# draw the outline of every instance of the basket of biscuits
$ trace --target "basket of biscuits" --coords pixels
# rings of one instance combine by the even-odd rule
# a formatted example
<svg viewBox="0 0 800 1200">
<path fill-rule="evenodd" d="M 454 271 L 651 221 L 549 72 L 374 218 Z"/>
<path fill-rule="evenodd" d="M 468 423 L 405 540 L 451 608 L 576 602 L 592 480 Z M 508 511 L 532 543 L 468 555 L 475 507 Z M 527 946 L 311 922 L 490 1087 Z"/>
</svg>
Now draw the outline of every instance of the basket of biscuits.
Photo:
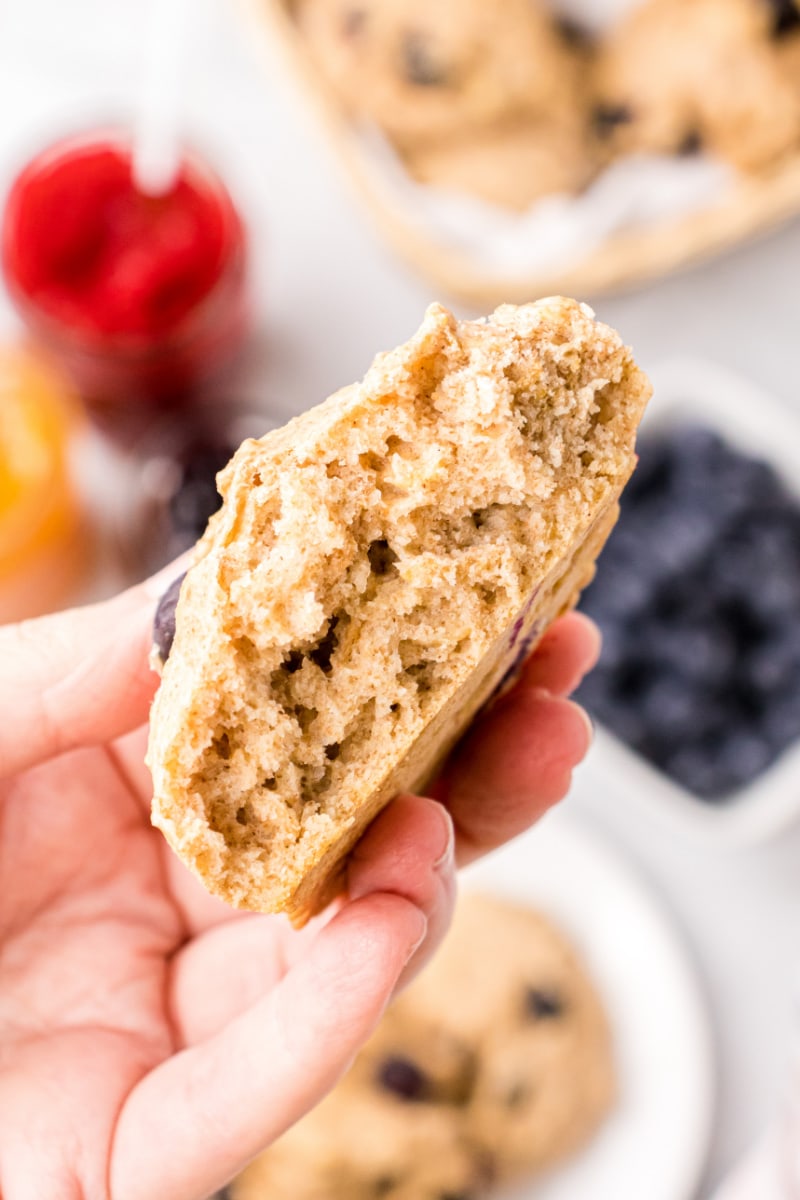
<svg viewBox="0 0 800 1200">
<path fill-rule="evenodd" d="M 440 289 L 481 305 L 553 292 L 595 294 L 630 286 L 697 261 L 771 228 L 800 210 L 800 13 L 795 0 L 508 0 L 489 5 L 480 0 L 251 0 L 259 26 L 280 48 L 306 99 L 313 105 L 355 188 L 393 248 Z"/>
</svg>

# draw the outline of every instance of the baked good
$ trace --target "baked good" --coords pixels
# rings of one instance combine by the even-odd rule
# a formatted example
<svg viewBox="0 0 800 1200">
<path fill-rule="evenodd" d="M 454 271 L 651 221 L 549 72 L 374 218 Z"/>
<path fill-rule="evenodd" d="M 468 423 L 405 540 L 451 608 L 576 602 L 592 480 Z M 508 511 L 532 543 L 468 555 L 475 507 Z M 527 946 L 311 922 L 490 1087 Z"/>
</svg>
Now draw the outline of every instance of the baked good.
<svg viewBox="0 0 800 1200">
<path fill-rule="evenodd" d="M 582 1146 L 597 1129 L 613 1102 L 615 1085 L 612 1041 L 600 1000 L 576 954 L 561 933 L 541 915 L 495 898 L 467 895 L 460 899 L 453 926 L 439 953 L 414 984 L 391 1005 L 377 1031 L 333 1093 L 250 1166 L 229 1188 L 232 1200 L 434 1200 L 485 1196 L 490 1186 L 548 1168 Z"/>
<path fill-rule="evenodd" d="M 634 465 L 634 437 L 650 386 L 617 335 L 574 300 L 552 298 L 523 306 L 501 306 L 487 321 L 459 322 L 440 305 L 432 305 L 411 341 L 376 360 L 363 380 L 258 441 L 246 441 L 218 479 L 225 503 L 213 518 L 180 589 L 174 643 L 152 711 L 148 757 L 153 777 L 153 821 L 210 890 L 238 907 L 287 912 L 298 923 L 325 905 L 342 887 L 345 857 L 369 823 L 395 793 L 423 788 L 473 716 L 511 673 L 550 621 L 574 602 L 617 515 L 617 498 Z"/>
<path fill-rule="evenodd" d="M 607 40 L 597 60 L 595 124 L 598 137 L 612 155 L 633 152 L 692 153 L 703 148 L 745 170 L 761 169 L 800 144 L 800 90 L 784 62 L 784 42 L 797 34 L 792 0 L 648 0 L 633 8 Z"/>
<path fill-rule="evenodd" d="M 405 160 L 410 174 L 420 182 L 469 194 L 501 207 L 523 211 L 547 194 L 578 193 L 589 181 L 592 170 L 592 154 L 586 127 L 576 112 L 565 117 L 537 120 L 524 117 L 503 122 L 462 138 L 453 138 L 407 152 Z"/>
<path fill-rule="evenodd" d="M 465 133 L 519 113 L 541 116 L 569 103 L 574 58 L 544 7 L 533 0 L 503 0 L 497 4 L 479 0 L 300 0 L 295 9 L 299 26 L 315 64 L 349 114 L 375 122 L 402 147 L 417 146 Z"/>
</svg>

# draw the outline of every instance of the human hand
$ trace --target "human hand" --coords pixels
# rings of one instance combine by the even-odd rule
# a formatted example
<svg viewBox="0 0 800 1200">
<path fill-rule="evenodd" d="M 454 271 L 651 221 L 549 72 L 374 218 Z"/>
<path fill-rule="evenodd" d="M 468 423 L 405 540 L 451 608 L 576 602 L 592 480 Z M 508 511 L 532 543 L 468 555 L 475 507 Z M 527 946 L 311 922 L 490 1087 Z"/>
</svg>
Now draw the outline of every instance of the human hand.
<svg viewBox="0 0 800 1200">
<path fill-rule="evenodd" d="M 572 614 L 551 627 L 515 687 L 472 727 L 433 790 L 439 801 L 405 795 L 392 802 L 367 832 L 351 858 L 346 899 L 298 933 L 281 918 L 233 912 L 205 893 L 149 823 L 150 780 L 143 763 L 147 710 L 157 682 L 146 666 L 156 586 L 152 582 L 104 604 L 0 629 L 0 1196 L 5 1200 L 198 1200 L 220 1186 L 328 1092 L 369 1035 L 397 985 L 418 969 L 447 930 L 455 892 L 454 868 L 519 833 L 568 790 L 572 767 L 583 757 L 591 736 L 583 713 L 564 698 L 597 657 L 598 634 L 585 618 Z"/>
</svg>

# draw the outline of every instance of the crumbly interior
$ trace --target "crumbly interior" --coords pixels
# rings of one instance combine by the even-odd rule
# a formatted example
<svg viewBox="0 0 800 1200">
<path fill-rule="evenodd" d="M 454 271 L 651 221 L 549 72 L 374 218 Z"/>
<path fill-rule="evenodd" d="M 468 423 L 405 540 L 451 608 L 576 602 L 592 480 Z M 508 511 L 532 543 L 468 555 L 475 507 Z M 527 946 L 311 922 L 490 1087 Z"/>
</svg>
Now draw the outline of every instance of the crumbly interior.
<svg viewBox="0 0 800 1200">
<path fill-rule="evenodd" d="M 418 335 L 398 351 L 378 358 L 365 379 L 276 433 L 244 444 L 219 479 L 225 503 L 209 530 L 182 590 L 176 639 L 154 716 L 163 725 L 150 749 L 156 789 L 155 819 L 186 849 L 192 865 L 233 903 L 278 908 L 339 832 L 357 824 L 358 812 L 520 614 L 531 594 L 619 490 L 633 465 L 633 437 L 645 396 L 644 380 L 616 335 L 575 302 L 558 300 L 518 308 L 502 307 L 488 322 L 458 323 L 440 306 L 432 306 Z"/>
</svg>

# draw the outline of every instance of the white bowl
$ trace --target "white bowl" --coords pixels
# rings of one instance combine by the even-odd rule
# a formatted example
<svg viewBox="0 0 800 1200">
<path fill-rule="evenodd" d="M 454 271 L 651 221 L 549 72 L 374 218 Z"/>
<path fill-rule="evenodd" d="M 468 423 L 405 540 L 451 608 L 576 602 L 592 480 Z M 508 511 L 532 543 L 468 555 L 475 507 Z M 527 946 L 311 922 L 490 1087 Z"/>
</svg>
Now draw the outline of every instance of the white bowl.
<svg viewBox="0 0 800 1200">
<path fill-rule="evenodd" d="M 594 772 L 618 793 L 622 788 L 631 801 L 673 829 L 677 827 L 694 835 L 734 847 L 757 843 L 774 836 L 800 818 L 800 740 L 785 751 L 777 761 L 749 785 L 720 802 L 704 800 L 682 787 L 601 726 L 585 770 L 588 777 Z M 655 391 L 641 428 L 646 432 L 688 422 L 712 428 L 744 453 L 768 461 L 800 503 L 800 418 L 794 411 L 729 370 L 704 361 L 681 358 L 667 361 L 650 371 Z"/>
</svg>

